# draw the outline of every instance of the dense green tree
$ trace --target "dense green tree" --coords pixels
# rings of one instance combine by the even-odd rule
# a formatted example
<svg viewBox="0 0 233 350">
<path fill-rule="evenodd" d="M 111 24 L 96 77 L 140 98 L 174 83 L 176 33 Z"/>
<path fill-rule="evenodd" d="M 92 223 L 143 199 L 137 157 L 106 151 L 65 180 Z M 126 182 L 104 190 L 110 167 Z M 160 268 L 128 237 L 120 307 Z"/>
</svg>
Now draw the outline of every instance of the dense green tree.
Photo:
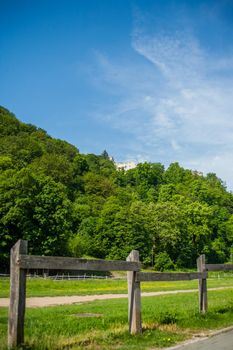
<svg viewBox="0 0 233 350">
<path fill-rule="evenodd" d="M 53 178 L 55 182 L 59 182 L 62 183 L 67 186 L 71 186 L 73 181 L 73 172 L 72 163 L 68 161 L 68 159 L 63 155 L 48 154 L 44 154 L 44 155 L 34 160 L 31 164 L 31 168 L 33 172 L 38 172 L 45 175 L 45 176 L 49 176 Z"/>
<path fill-rule="evenodd" d="M 30 249 L 33 253 L 48 254 L 66 254 L 64 248 L 71 232 L 70 208 L 71 204 L 67 197 L 65 187 L 61 184 L 55 182 L 51 177 L 38 176 L 29 169 L 24 169 L 20 170 L 7 170 L 0 175 L 0 241 L 1 249 L 0 258 L 2 262 L 9 253 L 10 247 L 20 238 L 27 239 L 31 242 Z"/>
<path fill-rule="evenodd" d="M 74 177 L 75 176 L 80 176 L 85 174 L 89 169 L 88 163 L 85 156 L 80 154 L 77 154 L 74 159 L 73 162 Z"/>
</svg>

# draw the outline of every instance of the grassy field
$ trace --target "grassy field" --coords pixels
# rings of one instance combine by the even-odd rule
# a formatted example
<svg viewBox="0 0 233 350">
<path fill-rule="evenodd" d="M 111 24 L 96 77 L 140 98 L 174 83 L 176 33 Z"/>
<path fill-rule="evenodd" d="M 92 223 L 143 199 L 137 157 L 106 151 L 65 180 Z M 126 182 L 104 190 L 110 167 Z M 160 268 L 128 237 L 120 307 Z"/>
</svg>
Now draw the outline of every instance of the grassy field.
<svg viewBox="0 0 233 350">
<path fill-rule="evenodd" d="M 171 295 L 156 297 L 147 297 L 142 299 L 143 334 L 139 336 L 128 335 L 127 310 L 127 300 L 121 299 L 115 299 L 108 301 L 97 301 L 78 305 L 31 309 L 27 309 L 25 327 L 25 349 L 42 350 L 59 350 L 63 349 L 80 350 L 143 350 L 155 347 L 163 347 L 172 345 L 193 335 L 211 329 L 215 329 L 233 325 L 233 290 L 227 290 L 209 292 L 209 312 L 205 315 L 199 315 L 198 310 L 198 298 L 197 293 Z M 7 320 L 7 308 L 0 308 L 0 349 L 6 349 Z M 86 317 L 85 313 L 93 317 Z"/>
<path fill-rule="evenodd" d="M 80 295 L 103 294 L 114 294 L 127 293 L 127 284 L 126 280 L 95 280 L 63 281 L 56 281 L 48 279 L 36 278 L 38 279 L 27 279 L 27 296 L 49 296 Z M 145 282 L 141 283 L 142 290 L 143 292 L 162 291 L 189 289 L 193 289 L 197 288 L 197 279 L 192 281 L 157 282 Z M 208 287 L 218 287 L 233 286 L 233 277 L 222 277 L 218 278 L 214 276 L 208 279 Z M 0 278 L 0 297 L 9 297 L 9 278 Z"/>
</svg>

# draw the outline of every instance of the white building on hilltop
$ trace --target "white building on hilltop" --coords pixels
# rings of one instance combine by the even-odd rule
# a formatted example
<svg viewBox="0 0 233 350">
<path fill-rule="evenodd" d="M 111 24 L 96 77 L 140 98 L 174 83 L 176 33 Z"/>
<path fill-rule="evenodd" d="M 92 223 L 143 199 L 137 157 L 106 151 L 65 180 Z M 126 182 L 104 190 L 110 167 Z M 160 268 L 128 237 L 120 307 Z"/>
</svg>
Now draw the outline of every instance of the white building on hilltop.
<svg viewBox="0 0 233 350">
<path fill-rule="evenodd" d="M 136 167 L 137 165 L 134 161 L 131 161 L 127 162 L 115 162 L 116 167 L 119 171 L 120 169 L 123 170 L 127 170 L 125 171 L 132 169 Z"/>
</svg>

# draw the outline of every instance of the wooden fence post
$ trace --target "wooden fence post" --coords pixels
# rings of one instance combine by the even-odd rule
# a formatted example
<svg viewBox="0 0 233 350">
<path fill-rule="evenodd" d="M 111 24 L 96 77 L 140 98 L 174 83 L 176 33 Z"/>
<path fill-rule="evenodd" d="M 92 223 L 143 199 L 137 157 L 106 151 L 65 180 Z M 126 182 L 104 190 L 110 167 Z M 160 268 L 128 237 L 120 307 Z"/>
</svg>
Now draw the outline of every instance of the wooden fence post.
<svg viewBox="0 0 233 350">
<path fill-rule="evenodd" d="M 142 333 L 141 314 L 141 298 L 140 281 L 136 281 L 136 271 L 128 271 L 127 273 L 128 289 L 128 312 L 129 328 L 129 332 L 132 334 L 138 334 Z M 127 261 L 130 261 L 139 262 L 139 252 L 133 249 L 127 258 Z"/>
<path fill-rule="evenodd" d="M 206 278 L 203 278 L 199 279 L 199 310 L 202 314 L 203 313 L 207 312 L 208 307 L 207 292 L 207 280 Z M 197 266 L 198 272 L 204 272 L 206 271 L 205 262 L 205 256 L 203 253 L 197 260 Z"/>
<path fill-rule="evenodd" d="M 18 240 L 16 244 L 12 247 L 11 251 L 10 264 L 10 302 L 9 309 L 8 332 L 8 347 L 11 348 L 18 346 L 24 342 L 24 316 L 25 312 L 26 284 L 26 270 L 19 268 L 18 261 L 20 254 L 27 254 L 28 246 L 27 241 L 23 240 Z"/>
</svg>

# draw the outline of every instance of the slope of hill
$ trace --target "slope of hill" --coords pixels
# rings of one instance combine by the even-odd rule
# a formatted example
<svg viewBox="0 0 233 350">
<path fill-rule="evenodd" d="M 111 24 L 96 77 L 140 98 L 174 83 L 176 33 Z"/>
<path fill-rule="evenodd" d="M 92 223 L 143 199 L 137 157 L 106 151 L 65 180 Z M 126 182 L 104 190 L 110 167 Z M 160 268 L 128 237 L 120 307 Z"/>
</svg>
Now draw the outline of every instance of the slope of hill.
<svg viewBox="0 0 233 350">
<path fill-rule="evenodd" d="M 193 266 L 198 255 L 204 252 L 210 262 L 224 262 L 229 260 L 233 250 L 233 195 L 227 191 L 221 180 L 214 173 L 203 176 L 199 173 L 184 169 L 174 162 L 166 170 L 161 163 L 143 163 L 128 171 L 117 170 L 105 150 L 102 155 L 80 154 L 77 148 L 64 141 L 52 138 L 43 129 L 21 122 L 5 108 L 0 106 L 0 267 L 8 267 L 10 247 L 20 238 L 28 239 L 31 252 L 39 254 L 67 254 L 76 256 L 89 255 L 101 258 L 125 259 L 131 249 L 138 249 L 145 264 L 155 264 L 158 269 Z"/>
</svg>

